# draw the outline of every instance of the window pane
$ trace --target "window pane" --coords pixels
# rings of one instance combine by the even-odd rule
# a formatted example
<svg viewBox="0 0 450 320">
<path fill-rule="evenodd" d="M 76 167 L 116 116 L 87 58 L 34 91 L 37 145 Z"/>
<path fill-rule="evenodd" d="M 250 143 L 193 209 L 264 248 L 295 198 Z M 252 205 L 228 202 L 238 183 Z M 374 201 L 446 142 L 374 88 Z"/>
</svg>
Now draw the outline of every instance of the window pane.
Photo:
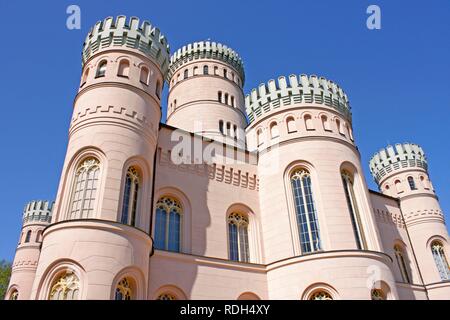
<svg viewBox="0 0 450 320">
<path fill-rule="evenodd" d="M 177 212 L 173 211 L 170 212 L 169 221 L 169 239 L 168 250 L 171 251 L 179 252 L 180 250 L 180 216 Z"/>
<path fill-rule="evenodd" d="M 238 261 L 239 259 L 238 247 L 238 243 L 237 226 L 233 223 L 229 223 L 229 234 L 230 240 L 229 238 L 230 250 L 230 259 L 234 261 Z"/>
<path fill-rule="evenodd" d="M 155 235 L 155 248 L 164 250 L 165 248 L 166 228 L 167 214 L 164 209 L 160 208 L 157 208 L 156 211 Z"/>
</svg>

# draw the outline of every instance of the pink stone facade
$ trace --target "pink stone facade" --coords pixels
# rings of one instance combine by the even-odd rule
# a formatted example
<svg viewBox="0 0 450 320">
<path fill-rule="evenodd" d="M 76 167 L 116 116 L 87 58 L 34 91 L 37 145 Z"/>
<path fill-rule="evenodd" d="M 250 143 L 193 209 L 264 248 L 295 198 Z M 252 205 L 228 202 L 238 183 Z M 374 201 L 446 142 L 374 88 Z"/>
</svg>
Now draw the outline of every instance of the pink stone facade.
<svg viewBox="0 0 450 320">
<path fill-rule="evenodd" d="M 388 147 L 375 154 L 370 163 L 370 170 L 381 192 L 369 190 L 363 173 L 365 168 L 353 137 L 351 112 L 347 95 L 336 83 L 316 76 L 296 75 L 271 80 L 244 96 L 245 75 L 242 60 L 235 51 L 219 43 L 206 41 L 189 44 L 170 55 L 166 38 L 151 23 L 121 16 L 97 23 L 89 33 L 83 47 L 83 70 L 79 89 L 74 101 L 67 151 L 55 203 L 36 201 L 25 206 L 23 226 L 6 299 L 286 299 L 293 300 L 326 299 L 450 299 L 449 238 L 443 214 L 429 176 L 425 154 L 418 145 L 406 143 Z M 164 83 L 168 83 L 167 118 L 163 125 L 161 93 Z"/>
</svg>

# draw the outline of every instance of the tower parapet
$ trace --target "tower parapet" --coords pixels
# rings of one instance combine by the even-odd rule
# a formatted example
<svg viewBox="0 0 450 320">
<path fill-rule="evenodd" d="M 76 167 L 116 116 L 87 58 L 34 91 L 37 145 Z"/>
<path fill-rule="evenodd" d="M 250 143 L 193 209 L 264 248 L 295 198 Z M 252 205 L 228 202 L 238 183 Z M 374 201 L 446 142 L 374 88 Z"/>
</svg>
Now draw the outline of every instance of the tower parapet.
<svg viewBox="0 0 450 320">
<path fill-rule="evenodd" d="M 90 57 L 97 53 L 111 48 L 124 47 L 128 49 L 136 49 L 143 53 L 154 61 L 158 63 L 163 73 L 167 74 L 169 63 L 169 46 L 164 35 L 162 35 L 159 29 L 154 26 L 148 21 L 144 20 L 141 24 L 139 18 L 135 17 L 131 17 L 128 22 L 126 16 L 119 16 L 115 19 L 111 16 L 102 21 L 98 21 L 91 29 L 87 36 L 83 46 L 82 61 L 83 66 Z"/>
<path fill-rule="evenodd" d="M 416 144 L 408 143 L 401 144 L 395 144 L 395 146 L 388 146 L 382 149 L 373 156 L 370 161 L 370 170 L 373 177 L 377 183 L 395 171 L 402 169 L 418 167 L 426 171 L 428 170 L 427 160 L 424 152 L 422 148 Z"/>
<path fill-rule="evenodd" d="M 23 215 L 23 225 L 35 222 L 40 222 L 49 223 L 51 222 L 53 205 L 54 205 L 54 201 L 46 201 L 38 200 L 36 201 L 32 201 L 25 205 Z"/>
<path fill-rule="evenodd" d="M 308 76 L 302 73 L 299 77 L 293 74 L 288 77 L 281 76 L 276 80 L 271 79 L 266 83 L 260 84 L 258 88 L 254 88 L 245 98 L 246 113 L 250 122 L 251 123 L 264 114 L 269 112 L 282 106 L 301 103 L 310 103 L 323 104 L 326 106 L 334 108 L 344 115 L 351 122 L 351 110 L 348 97 L 342 89 L 337 84 L 330 80 L 314 75 Z"/>
</svg>

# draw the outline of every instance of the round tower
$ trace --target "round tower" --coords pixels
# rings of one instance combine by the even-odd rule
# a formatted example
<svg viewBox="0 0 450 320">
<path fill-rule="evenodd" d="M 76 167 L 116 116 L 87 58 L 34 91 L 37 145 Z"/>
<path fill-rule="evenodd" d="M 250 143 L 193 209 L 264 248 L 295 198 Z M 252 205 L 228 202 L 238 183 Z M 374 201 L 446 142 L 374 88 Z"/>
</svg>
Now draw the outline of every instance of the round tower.
<svg viewBox="0 0 450 320">
<path fill-rule="evenodd" d="M 441 299 L 450 297 L 450 273 L 448 261 L 450 252 L 449 238 L 442 211 L 439 204 L 438 199 L 428 174 L 428 163 L 423 149 L 418 144 L 404 143 L 384 148 L 374 155 L 370 161 L 370 170 L 381 192 L 385 194 L 399 199 L 400 206 L 411 241 L 423 281 L 431 299 Z"/>
<path fill-rule="evenodd" d="M 53 202 L 45 201 L 31 201 L 25 207 L 23 213 L 23 223 L 20 237 L 12 267 L 12 271 L 10 281 L 5 299 L 13 299 L 26 300 L 30 299 L 33 282 L 38 264 L 42 240 L 42 233 L 44 228 L 48 226 L 52 217 Z"/>
<path fill-rule="evenodd" d="M 277 294 L 270 299 L 296 299 L 298 292 L 309 292 L 308 285 L 314 282 L 330 284 L 333 288 L 325 289 L 332 297 L 336 291 L 343 299 L 371 299 L 371 285 L 382 284 L 389 289 L 386 295 L 392 298 L 397 298 L 394 279 L 390 267 L 392 262 L 388 256 L 383 254 L 358 150 L 353 138 L 351 111 L 347 94 L 335 83 L 322 77 L 302 75 L 292 75 L 287 78 L 281 77 L 261 85 L 246 96 L 246 110 L 250 123 L 247 129 L 247 143 L 250 149 L 259 153 L 258 169 L 260 181 L 260 197 L 261 219 L 267 263 L 283 260 L 282 267 L 269 272 L 269 277 L 285 279 L 269 284 Z M 369 285 L 373 266 L 378 278 Z M 351 283 L 345 280 L 346 276 L 352 278 Z"/>
<path fill-rule="evenodd" d="M 110 17 L 97 23 L 87 35 L 82 51 L 82 75 L 79 89 L 74 102 L 67 151 L 61 177 L 51 226 L 44 231 L 41 255 L 32 296 L 37 299 L 106 299 L 117 298 L 145 299 L 147 291 L 149 256 L 152 246 L 149 230 L 150 223 L 153 165 L 161 116 L 161 93 L 169 65 L 169 48 L 165 37 L 147 21 L 120 16 L 115 19 Z M 62 290 L 61 284 L 67 285 Z"/>
<path fill-rule="evenodd" d="M 233 50 L 222 44 L 208 41 L 200 41 L 184 46 L 171 56 L 169 70 L 167 77 L 169 88 L 167 118 L 167 124 L 187 131 L 230 144 L 243 146 L 245 142 L 244 130 L 247 124 L 245 114 L 243 88 L 245 77 L 243 63 L 238 54 Z"/>
</svg>

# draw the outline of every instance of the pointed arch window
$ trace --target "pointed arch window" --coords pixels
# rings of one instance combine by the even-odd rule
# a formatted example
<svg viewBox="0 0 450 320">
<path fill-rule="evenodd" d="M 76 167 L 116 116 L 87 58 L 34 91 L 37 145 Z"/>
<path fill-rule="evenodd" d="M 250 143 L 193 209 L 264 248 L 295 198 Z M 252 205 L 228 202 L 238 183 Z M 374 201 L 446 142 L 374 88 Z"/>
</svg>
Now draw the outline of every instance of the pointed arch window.
<svg viewBox="0 0 450 320">
<path fill-rule="evenodd" d="M 68 271 L 63 274 L 53 283 L 49 296 L 49 300 L 77 300 L 79 295 L 79 280 L 75 274 L 70 271 Z"/>
<path fill-rule="evenodd" d="M 350 214 L 353 230 L 355 237 L 358 249 L 363 250 L 367 249 L 366 241 L 364 235 L 361 219 L 355 194 L 354 189 L 353 179 L 348 172 L 344 171 L 342 174 L 342 179 L 349 212 Z"/>
<path fill-rule="evenodd" d="M 249 262 L 250 257 L 249 252 L 248 228 L 249 222 L 247 217 L 239 213 L 231 213 L 228 218 L 229 245 L 230 260 L 244 262 Z"/>
<path fill-rule="evenodd" d="M 130 225 L 135 226 L 136 221 L 136 217 L 138 198 L 140 183 L 140 179 L 139 174 L 135 167 L 130 167 L 127 171 L 125 182 L 122 208 L 121 223 Z"/>
<path fill-rule="evenodd" d="M 407 265 L 405 261 L 404 252 L 404 251 L 399 245 L 395 245 L 394 248 L 395 255 L 397 263 L 398 266 L 401 273 L 402 278 L 403 282 L 407 283 L 411 283 L 409 275 L 407 269 Z"/>
<path fill-rule="evenodd" d="M 89 218 L 93 217 L 94 204 L 96 197 L 100 166 L 99 161 L 95 158 L 87 158 L 81 163 L 76 171 L 72 193 L 69 219 L 74 219 Z"/>
<path fill-rule="evenodd" d="M 29 243 L 31 239 L 31 235 L 32 231 L 30 229 L 26 234 L 25 241 L 23 242 L 28 243 Z"/>
<path fill-rule="evenodd" d="M 434 241 L 431 245 L 432 254 L 437 268 L 440 276 L 441 280 L 450 280 L 450 273 L 449 264 L 447 259 L 445 255 L 444 248 L 441 242 L 437 241 Z"/>
<path fill-rule="evenodd" d="M 96 78 L 103 77 L 105 76 L 107 67 L 107 62 L 108 61 L 104 60 L 100 62 L 97 69 Z"/>
<path fill-rule="evenodd" d="M 155 243 L 157 249 L 180 252 L 181 242 L 180 244 L 181 228 L 181 223 L 182 207 L 178 200 L 170 197 L 163 197 L 156 203 Z"/>
<path fill-rule="evenodd" d="M 300 242 L 302 253 L 307 253 L 321 250 L 321 243 L 316 209 L 314 200 L 310 173 L 304 169 L 298 169 L 291 175 L 291 180 L 297 219 L 297 223 L 299 232 Z"/>
<path fill-rule="evenodd" d="M 132 300 L 132 296 L 133 292 L 129 281 L 127 278 L 123 278 L 117 285 L 116 287 L 115 294 L 115 300 Z"/>
<path fill-rule="evenodd" d="M 118 76 L 123 77 L 129 77 L 130 63 L 127 59 L 124 59 L 120 61 L 119 66 L 118 72 Z"/>
<path fill-rule="evenodd" d="M 417 188 L 413 177 L 411 176 L 410 175 L 407 179 L 410 189 L 410 190 L 415 191 L 413 190 L 417 190 Z"/>
</svg>

